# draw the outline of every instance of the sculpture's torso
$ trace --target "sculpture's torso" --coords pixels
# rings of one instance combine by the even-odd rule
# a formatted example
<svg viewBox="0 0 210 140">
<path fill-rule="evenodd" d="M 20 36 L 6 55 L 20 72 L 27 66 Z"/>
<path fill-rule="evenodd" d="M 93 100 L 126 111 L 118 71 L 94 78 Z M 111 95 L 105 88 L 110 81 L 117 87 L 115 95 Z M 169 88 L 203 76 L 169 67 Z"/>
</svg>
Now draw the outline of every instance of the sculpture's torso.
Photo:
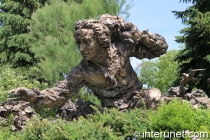
<svg viewBox="0 0 210 140">
<path fill-rule="evenodd" d="M 89 62 L 83 60 L 80 64 L 79 66 L 82 70 L 82 76 L 84 81 L 84 85 L 85 85 L 93 91 L 96 96 L 101 97 L 115 97 L 123 95 L 131 91 L 142 88 L 142 83 L 138 80 L 137 76 L 132 67 L 129 60 L 129 50 L 125 51 L 126 47 L 125 42 L 120 42 L 122 43 L 115 44 L 114 46 L 116 50 L 115 62 L 110 65 L 110 67 L 105 67 Z M 132 51 L 132 46 L 130 46 L 130 51 Z"/>
</svg>

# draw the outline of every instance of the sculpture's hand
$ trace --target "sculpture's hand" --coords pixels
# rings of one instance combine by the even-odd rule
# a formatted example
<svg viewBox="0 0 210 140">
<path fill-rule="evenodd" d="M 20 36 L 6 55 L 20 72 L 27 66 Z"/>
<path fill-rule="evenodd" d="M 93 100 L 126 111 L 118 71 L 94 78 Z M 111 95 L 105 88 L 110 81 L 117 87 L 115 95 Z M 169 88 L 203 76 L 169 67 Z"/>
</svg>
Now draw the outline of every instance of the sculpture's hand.
<svg viewBox="0 0 210 140">
<path fill-rule="evenodd" d="M 120 34 L 121 34 L 121 38 L 124 39 L 131 39 L 136 43 L 138 43 L 141 37 L 141 33 L 136 26 L 129 22 L 128 22 L 121 28 L 124 28 Z"/>
<path fill-rule="evenodd" d="M 51 108 L 58 105 L 62 105 L 66 100 L 63 96 L 59 96 L 60 94 L 59 92 L 54 89 L 48 89 L 40 91 L 37 89 L 28 89 L 24 87 L 20 87 L 9 91 L 9 98 L 11 98 L 13 100 L 20 100 L 29 102 L 36 106 L 41 107 L 47 107 Z"/>
<path fill-rule="evenodd" d="M 167 49 L 168 49 L 168 45 L 165 40 L 164 37 L 158 34 L 149 33 L 148 31 L 143 31 L 141 34 L 141 36 L 139 42 L 145 45 L 150 51 L 154 52 L 158 51 L 159 56 L 166 53 Z"/>
<path fill-rule="evenodd" d="M 24 87 L 18 87 L 20 88 L 13 89 L 8 92 L 9 96 L 9 98 L 16 100 L 20 100 L 29 102 L 33 102 L 32 103 L 36 101 L 37 99 L 37 95 L 38 97 L 37 93 L 36 93 L 32 90 L 28 89 Z"/>
</svg>

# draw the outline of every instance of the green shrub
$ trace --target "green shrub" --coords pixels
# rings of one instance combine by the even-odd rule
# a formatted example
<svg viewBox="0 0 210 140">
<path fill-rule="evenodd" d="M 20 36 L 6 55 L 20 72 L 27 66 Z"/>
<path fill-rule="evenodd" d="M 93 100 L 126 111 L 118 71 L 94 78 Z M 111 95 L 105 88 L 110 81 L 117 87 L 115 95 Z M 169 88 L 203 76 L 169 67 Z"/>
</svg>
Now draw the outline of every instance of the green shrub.
<svg viewBox="0 0 210 140">
<path fill-rule="evenodd" d="M 2 140 L 6 140 L 10 139 L 13 135 L 12 133 L 14 133 L 10 131 L 9 127 L 1 127 L 1 124 L 0 126 L 0 139 Z"/>
<path fill-rule="evenodd" d="M 42 119 L 39 117 L 34 117 L 31 121 L 26 122 L 26 126 L 23 131 L 19 132 L 11 132 L 7 131 L 7 133 L 3 132 L 3 129 L 0 130 L 1 137 L 4 139 L 12 139 L 14 138 L 20 140 L 50 140 L 76 140 L 74 139 L 83 140 L 96 140 L 94 139 L 103 140 L 121 140 L 128 136 L 132 136 L 135 131 L 143 132 L 144 129 L 147 129 L 148 122 L 145 117 L 147 111 L 139 109 L 131 110 L 124 112 L 120 112 L 116 109 L 105 109 L 103 114 L 96 110 L 96 113 L 93 115 L 89 115 L 88 119 L 81 117 L 77 120 L 71 122 L 67 122 L 63 120 L 59 119 L 55 120 Z"/>
<path fill-rule="evenodd" d="M 54 119 L 57 113 L 58 107 L 59 106 L 56 106 L 52 108 L 38 107 L 36 107 L 32 106 L 36 113 L 40 115 L 40 117 L 50 119 Z"/>
<path fill-rule="evenodd" d="M 85 86 L 81 88 L 78 94 L 79 95 L 74 96 L 72 99 L 73 103 L 74 102 L 79 98 L 80 98 L 84 101 L 89 101 L 93 103 L 93 104 L 99 108 L 101 108 L 101 102 L 93 93 L 93 92 L 86 87 Z"/>
<path fill-rule="evenodd" d="M 22 131 L 18 132 L 10 132 L 8 128 L 4 129 L 0 129 L 0 139 L 7 139 L 30 140 L 76 140 L 74 139 L 81 140 L 93 140 L 97 139 L 102 140 L 121 140 L 128 136 L 133 137 L 135 130 L 141 133 L 144 132 L 149 132 L 153 129 L 153 132 L 165 132 L 169 131 L 174 132 L 179 132 L 183 130 L 210 132 L 210 122 L 209 124 L 210 116 L 210 110 L 195 109 L 190 107 L 188 103 L 175 100 L 167 104 L 163 104 L 157 111 L 137 109 L 129 110 L 125 112 L 121 112 L 114 108 L 110 109 L 104 109 L 103 114 L 94 107 L 96 111 L 94 115 L 89 115 L 87 119 L 81 117 L 71 122 L 67 122 L 63 120 L 51 118 L 50 120 L 37 117 L 27 122 L 26 121 L 26 126 Z M 164 138 L 159 138 L 159 140 L 164 140 Z M 142 140 L 146 138 L 137 138 Z M 158 138 L 154 138 L 155 140 Z M 152 138 L 149 139 L 152 140 Z"/>
<path fill-rule="evenodd" d="M 197 111 L 196 109 L 197 119 L 198 120 L 196 120 L 199 125 L 198 124 L 199 128 L 198 127 L 197 131 L 202 132 L 208 132 L 208 133 L 210 137 L 210 120 L 209 122 L 210 118 L 210 110 L 208 109 L 198 109 Z"/>
<path fill-rule="evenodd" d="M 4 71 L 0 73 L 0 102 L 5 102 L 7 99 L 7 94 L 9 90 L 19 87 L 25 87 L 30 89 L 32 88 L 36 88 L 43 89 L 47 87 L 48 85 L 44 83 L 45 84 L 40 84 L 38 81 L 34 80 L 32 81 L 28 80 L 23 76 L 18 75 L 14 70 L 10 69 L 5 69 Z"/>
<path fill-rule="evenodd" d="M 193 131 L 199 131 L 203 127 L 208 128 L 206 129 L 210 130 L 210 121 L 209 123 L 210 117 L 210 112 L 209 110 L 195 109 L 188 103 L 183 101 L 182 102 L 178 100 L 174 100 L 167 104 L 165 103 L 160 107 L 159 107 L 157 111 L 152 113 L 148 114 L 148 118 L 151 123 L 150 124 L 149 129 L 154 131 L 161 132 L 181 132 L 186 130 Z"/>
<path fill-rule="evenodd" d="M 90 120 L 87 120 L 81 117 L 78 121 L 76 120 L 75 120 L 71 122 L 66 122 L 62 120 L 59 119 L 54 121 L 50 121 L 46 119 L 40 120 L 39 118 L 27 123 L 27 126 L 24 131 L 20 132 L 19 131 L 16 135 L 17 139 L 40 140 L 65 140 L 86 139 L 93 140 L 97 139 L 101 140 L 106 139 L 114 139 L 112 140 L 118 139 L 117 136 L 114 136 L 111 130 L 107 127 L 103 127 L 103 123 L 96 123 Z"/>
<path fill-rule="evenodd" d="M 102 123 L 104 127 L 108 127 L 111 129 L 115 136 L 121 137 L 122 138 L 126 136 L 132 135 L 133 137 L 133 133 L 136 131 L 143 132 L 146 128 L 147 130 L 148 123 L 149 123 L 146 118 L 146 113 L 150 112 L 150 110 L 142 110 L 140 109 L 128 110 L 125 112 L 121 112 L 116 109 L 117 108 L 107 109 L 105 108 L 103 114 L 99 113 L 99 112 L 94 115 L 95 116 L 88 117 L 91 119 L 92 117 L 93 122 L 98 123 Z"/>
</svg>

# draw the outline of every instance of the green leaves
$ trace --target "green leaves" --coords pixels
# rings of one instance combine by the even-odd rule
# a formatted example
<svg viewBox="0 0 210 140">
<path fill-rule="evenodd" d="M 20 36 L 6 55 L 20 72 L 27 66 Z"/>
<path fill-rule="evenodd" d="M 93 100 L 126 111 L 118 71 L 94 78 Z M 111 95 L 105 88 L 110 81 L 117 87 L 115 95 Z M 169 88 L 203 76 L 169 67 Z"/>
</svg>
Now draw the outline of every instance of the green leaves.
<svg viewBox="0 0 210 140">
<path fill-rule="evenodd" d="M 37 40 L 31 48 L 32 52 L 36 55 L 34 56 L 40 60 L 35 67 L 30 67 L 30 76 L 33 77 L 37 74 L 40 81 L 41 80 L 47 81 L 51 85 L 56 82 L 63 79 L 62 73 L 69 73 L 70 69 L 74 67 L 78 64 L 81 59 L 79 52 L 75 43 L 73 35 L 74 31 L 74 23 L 81 18 L 82 20 L 84 13 L 83 8 L 79 5 L 75 3 L 55 2 L 50 5 L 46 5 L 44 9 L 39 9 L 32 17 L 34 24 L 31 25 L 30 30 L 32 34 Z"/>
<path fill-rule="evenodd" d="M 13 1 L 9 0 L 4 0 L 2 1 L 1 2 L 0 9 L 2 10 L 0 14 L 0 19 L 2 23 L 2 27 L 0 29 L 0 54 L 1 65 L 6 65 L 11 64 L 9 65 L 13 68 L 17 68 L 18 67 L 23 69 L 33 65 L 35 63 L 36 59 L 34 59 L 34 55 L 30 50 L 31 44 L 32 44 L 34 40 L 33 36 L 29 35 L 28 32 L 28 27 L 31 23 L 32 25 L 31 16 L 32 14 L 40 5 L 39 1 L 33 0 L 21 1 L 23 0 L 17 0 Z"/>
<path fill-rule="evenodd" d="M 38 88 L 42 89 L 47 87 L 48 85 L 46 83 L 40 84 L 38 81 L 34 80 L 31 81 L 27 80 L 26 79 L 24 76 L 19 75 L 14 71 L 10 69 L 4 69 L 4 70 L 0 72 L 0 102 L 5 102 L 7 99 L 8 91 L 15 88 L 20 87 L 26 87 L 30 89 L 34 88 Z"/>
<path fill-rule="evenodd" d="M 139 80 L 143 82 L 144 85 L 148 87 L 159 88 L 162 92 L 163 93 L 167 93 L 168 89 L 173 85 L 173 81 L 178 77 L 178 73 L 177 70 L 178 64 L 174 59 L 178 52 L 178 51 L 173 50 L 166 53 L 166 54 L 162 56 L 157 59 L 151 60 L 143 60 L 139 68 L 138 72 L 139 76 Z"/>
<path fill-rule="evenodd" d="M 195 109 L 192 107 L 191 107 L 189 103 L 178 100 L 173 100 L 173 101 L 167 104 L 163 104 L 162 106 L 158 108 L 157 112 L 156 112 L 149 114 L 148 113 L 148 118 L 151 123 L 151 125 L 150 129 L 154 130 L 152 131 L 165 132 L 181 132 L 187 130 L 193 131 L 195 132 L 199 130 L 201 126 L 205 126 L 209 128 L 209 123 L 206 123 L 210 116 L 208 115 L 210 114 L 209 110 Z"/>
</svg>

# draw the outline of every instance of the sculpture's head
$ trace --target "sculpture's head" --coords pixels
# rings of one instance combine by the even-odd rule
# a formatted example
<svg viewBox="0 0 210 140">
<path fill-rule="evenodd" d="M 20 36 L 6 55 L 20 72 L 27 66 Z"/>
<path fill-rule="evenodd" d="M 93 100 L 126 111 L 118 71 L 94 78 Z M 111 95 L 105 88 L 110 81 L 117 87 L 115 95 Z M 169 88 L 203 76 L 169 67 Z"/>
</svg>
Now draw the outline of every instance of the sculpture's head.
<svg viewBox="0 0 210 140">
<path fill-rule="evenodd" d="M 119 41 L 121 41 L 124 39 L 123 34 L 120 30 L 126 31 L 127 29 L 130 30 L 127 26 L 131 24 L 125 24 L 123 18 L 119 16 L 113 16 L 106 14 L 101 16 L 99 20 L 94 20 L 90 19 L 82 20 L 76 22 L 74 27 L 76 31 L 74 35 L 77 44 L 82 54 L 84 59 L 89 60 L 93 57 L 95 52 L 99 49 L 101 49 L 105 50 L 105 48 L 109 48 L 111 43 Z"/>
<path fill-rule="evenodd" d="M 103 54 L 106 50 L 108 53 L 108 49 L 110 46 L 114 46 L 114 43 L 117 42 L 122 41 L 126 39 L 131 39 L 136 44 L 142 44 L 149 48 L 147 56 L 139 54 L 138 58 L 146 58 L 144 57 L 153 58 L 158 57 L 163 54 L 166 53 L 168 46 L 164 38 L 161 36 L 157 34 L 150 34 L 147 32 L 142 32 L 142 33 L 138 30 L 136 26 L 131 23 L 127 22 L 128 23 L 124 22 L 123 18 L 119 16 L 113 16 L 106 14 L 101 16 L 99 20 L 96 20 L 88 19 L 76 22 L 75 26 L 74 27 L 76 31 L 74 36 L 82 55 L 84 59 L 88 60 L 92 60 L 94 57 L 96 61 L 98 59 L 94 56 L 96 56 L 99 58 L 101 54 Z M 151 50 L 151 47 L 155 47 L 153 48 Z"/>
<path fill-rule="evenodd" d="M 75 27 L 76 31 L 74 35 L 76 42 L 83 57 L 83 59 L 87 60 L 91 60 L 100 52 L 99 49 L 104 49 L 110 46 L 111 39 L 110 38 L 110 32 L 107 26 L 97 20 L 92 20 L 88 19 L 86 20 L 78 21 L 75 25 Z"/>
</svg>

